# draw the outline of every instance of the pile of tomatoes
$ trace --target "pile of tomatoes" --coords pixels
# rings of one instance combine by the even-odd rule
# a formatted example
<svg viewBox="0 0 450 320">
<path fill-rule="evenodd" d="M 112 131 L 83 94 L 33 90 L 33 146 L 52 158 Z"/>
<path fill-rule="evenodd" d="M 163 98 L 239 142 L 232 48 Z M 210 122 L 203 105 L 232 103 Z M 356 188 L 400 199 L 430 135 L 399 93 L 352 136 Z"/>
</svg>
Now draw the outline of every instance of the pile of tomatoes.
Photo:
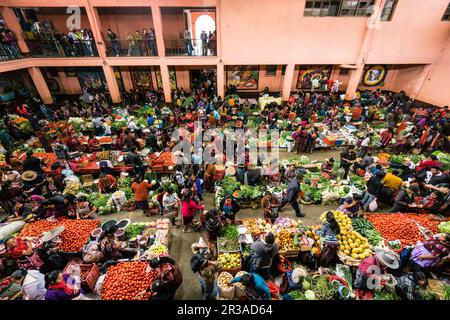
<svg viewBox="0 0 450 320">
<path fill-rule="evenodd" d="M 434 219 L 432 215 L 418 214 L 407 214 L 400 213 L 396 214 L 373 214 L 367 215 L 367 219 L 372 223 L 377 231 L 380 232 L 383 237 L 386 241 L 397 240 L 401 241 L 402 246 L 406 245 L 415 244 L 419 241 L 424 241 L 425 239 L 416 223 L 417 222 L 426 229 L 434 233 L 438 233 L 438 225 L 440 221 Z"/>
<path fill-rule="evenodd" d="M 148 262 L 138 261 L 134 261 L 132 262 L 123 262 L 113 266 L 109 267 L 104 281 L 102 287 L 101 298 L 104 300 L 138 300 L 137 295 L 151 286 L 158 276 L 158 272 L 152 269 L 147 273 Z M 151 293 L 146 293 L 140 300 L 148 300 Z"/>
<path fill-rule="evenodd" d="M 39 220 L 35 222 L 26 225 L 19 235 L 23 237 L 35 237 L 39 236 L 44 232 L 50 231 L 58 226 L 64 226 L 65 230 L 60 234 L 61 242 L 61 250 L 65 252 L 80 252 L 86 243 L 91 233 L 99 224 L 99 220 L 73 220 L 65 219 L 56 221 Z"/>
</svg>

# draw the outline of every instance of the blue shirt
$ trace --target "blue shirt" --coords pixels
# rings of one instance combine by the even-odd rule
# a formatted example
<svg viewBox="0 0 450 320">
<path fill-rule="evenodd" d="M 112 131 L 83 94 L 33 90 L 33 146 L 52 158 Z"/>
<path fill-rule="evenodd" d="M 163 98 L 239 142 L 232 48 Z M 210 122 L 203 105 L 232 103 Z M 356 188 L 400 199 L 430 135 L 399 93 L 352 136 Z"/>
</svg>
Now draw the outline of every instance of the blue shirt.
<svg viewBox="0 0 450 320">
<path fill-rule="evenodd" d="M 148 116 L 147 119 L 147 124 L 150 126 L 154 125 L 154 117 L 152 116 Z"/>
<path fill-rule="evenodd" d="M 254 289 L 256 293 L 257 294 L 262 298 L 265 300 L 270 300 L 271 296 L 270 291 L 265 281 L 262 277 L 255 273 L 250 273 L 252 274 L 254 278 L 253 283 L 254 281 Z M 242 282 L 242 277 L 235 277 L 230 283 Z"/>
</svg>

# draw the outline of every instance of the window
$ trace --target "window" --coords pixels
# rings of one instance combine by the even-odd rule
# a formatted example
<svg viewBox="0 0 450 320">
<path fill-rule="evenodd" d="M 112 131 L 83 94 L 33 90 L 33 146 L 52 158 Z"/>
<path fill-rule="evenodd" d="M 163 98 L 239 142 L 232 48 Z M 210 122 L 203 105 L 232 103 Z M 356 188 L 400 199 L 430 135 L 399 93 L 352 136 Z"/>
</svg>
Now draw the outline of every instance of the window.
<svg viewBox="0 0 450 320">
<path fill-rule="evenodd" d="M 306 1 L 304 16 L 337 16 L 338 10 L 340 5 L 340 1 L 330 1 L 320 0 L 316 0 L 314 1 Z"/>
<path fill-rule="evenodd" d="M 450 3 L 449 3 L 445 12 L 443 16 L 442 21 L 450 21 Z"/>
<path fill-rule="evenodd" d="M 380 19 L 383 21 L 389 21 L 392 19 L 392 15 L 396 5 L 397 1 L 398 0 L 386 0 L 384 7 L 381 14 Z"/>
<path fill-rule="evenodd" d="M 282 68 L 282 76 L 284 76 L 286 71 L 286 65 L 283 65 Z"/>
<path fill-rule="evenodd" d="M 322 16 L 370 16 L 373 10 L 374 0 L 347 0 L 335 1 L 315 0 L 313 1 L 306 1 L 304 16 L 313 16 L 317 17 Z"/>
<path fill-rule="evenodd" d="M 342 3 L 340 12 L 339 16 L 370 16 L 372 12 L 374 3 L 374 1 L 364 0 L 343 0 Z"/>
<path fill-rule="evenodd" d="M 340 68 L 339 73 L 339 75 L 347 75 L 349 74 L 349 70 L 351 69 L 344 68 Z"/>
<path fill-rule="evenodd" d="M 276 74 L 277 69 L 277 65 L 267 65 L 266 68 L 266 76 L 275 76 Z"/>
</svg>

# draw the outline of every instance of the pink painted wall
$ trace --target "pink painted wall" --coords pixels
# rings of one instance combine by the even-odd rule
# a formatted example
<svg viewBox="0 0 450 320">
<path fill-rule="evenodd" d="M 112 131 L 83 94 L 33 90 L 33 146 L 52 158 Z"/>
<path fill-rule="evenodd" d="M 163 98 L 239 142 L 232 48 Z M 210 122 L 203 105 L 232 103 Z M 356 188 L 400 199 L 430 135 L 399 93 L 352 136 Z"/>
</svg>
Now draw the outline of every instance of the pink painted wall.
<svg viewBox="0 0 450 320">
<path fill-rule="evenodd" d="M 220 24 L 223 47 L 222 51 L 223 61 L 227 64 L 243 64 L 247 63 L 270 64 L 277 64 L 293 62 L 307 64 L 326 64 L 355 63 L 366 28 L 366 18 L 362 17 L 345 18 L 335 17 L 302 17 L 305 5 L 305 0 L 284 0 L 282 6 L 279 1 L 267 0 L 229 0 L 221 2 L 220 13 Z M 246 50 L 236 50 L 236 48 L 246 48 Z M 234 45 L 226 45 L 230 43 Z"/>
<path fill-rule="evenodd" d="M 55 76 L 50 76 L 47 71 L 51 69 L 50 68 L 42 69 L 42 72 L 45 79 L 50 79 L 54 80 L 58 83 L 60 90 L 55 93 L 62 94 L 81 94 L 82 91 L 77 77 L 67 77 L 67 76 L 64 69 L 62 68 L 57 68 L 58 76 L 54 77 Z"/>
<path fill-rule="evenodd" d="M 405 1 L 399 0 L 391 22 L 381 22 L 381 29 L 377 30 L 374 35 L 373 42 L 367 61 L 368 64 L 376 64 L 381 62 L 393 64 L 418 63 L 429 63 L 434 61 L 439 55 L 450 33 L 450 27 L 449 22 L 441 21 L 442 17 L 449 2 L 445 0 L 409 0 Z"/>
<path fill-rule="evenodd" d="M 67 27 L 66 22 L 69 16 L 66 12 L 66 8 L 38 8 L 37 17 L 39 21 L 49 21 L 53 23 L 57 31 L 61 33 L 68 33 L 69 31 Z M 85 9 L 81 7 L 81 29 L 91 29 L 87 15 Z"/>
<path fill-rule="evenodd" d="M 449 41 L 447 41 L 447 47 L 440 57 L 432 66 L 432 68 L 425 81 L 421 91 L 419 93 L 417 99 L 441 106 L 448 105 L 450 106 L 450 49 Z"/>
<path fill-rule="evenodd" d="M 180 40 L 180 33 L 183 33 L 185 29 L 184 19 L 183 12 L 182 8 L 172 8 L 168 9 L 164 7 L 161 11 L 162 19 L 163 30 L 164 40 Z"/>
<path fill-rule="evenodd" d="M 107 40 L 107 31 L 109 28 L 118 35 L 119 39 L 125 40 L 127 32 L 135 33 L 136 29 L 141 32 L 144 28 L 148 30 L 154 27 L 151 11 L 151 8 L 147 7 L 129 7 L 127 8 L 98 8 L 98 12 L 101 24 L 103 37 Z"/>
<path fill-rule="evenodd" d="M 398 92 L 403 90 L 408 96 L 412 93 L 415 87 L 417 80 L 424 68 L 424 65 L 398 65 L 393 67 L 396 68 L 389 71 L 389 72 L 394 74 L 393 79 L 387 88 L 392 91 Z"/>
</svg>

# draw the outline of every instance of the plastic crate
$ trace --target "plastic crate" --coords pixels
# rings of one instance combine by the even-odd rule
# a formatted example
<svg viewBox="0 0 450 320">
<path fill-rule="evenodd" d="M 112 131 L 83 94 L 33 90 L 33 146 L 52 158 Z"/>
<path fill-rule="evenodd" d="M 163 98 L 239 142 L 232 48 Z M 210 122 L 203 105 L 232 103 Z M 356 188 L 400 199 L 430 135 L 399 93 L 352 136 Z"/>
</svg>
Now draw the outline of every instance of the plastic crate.
<svg viewBox="0 0 450 320">
<path fill-rule="evenodd" d="M 77 266 L 79 266 L 81 274 L 81 279 L 81 284 L 82 288 L 86 291 L 90 291 L 90 292 L 94 291 L 96 283 L 100 275 L 100 271 L 96 264 L 83 264 L 81 260 L 73 260 L 68 263 L 63 272 L 64 273 L 70 275 L 77 269 Z M 82 276 L 83 274 L 86 274 L 85 278 Z"/>
</svg>

